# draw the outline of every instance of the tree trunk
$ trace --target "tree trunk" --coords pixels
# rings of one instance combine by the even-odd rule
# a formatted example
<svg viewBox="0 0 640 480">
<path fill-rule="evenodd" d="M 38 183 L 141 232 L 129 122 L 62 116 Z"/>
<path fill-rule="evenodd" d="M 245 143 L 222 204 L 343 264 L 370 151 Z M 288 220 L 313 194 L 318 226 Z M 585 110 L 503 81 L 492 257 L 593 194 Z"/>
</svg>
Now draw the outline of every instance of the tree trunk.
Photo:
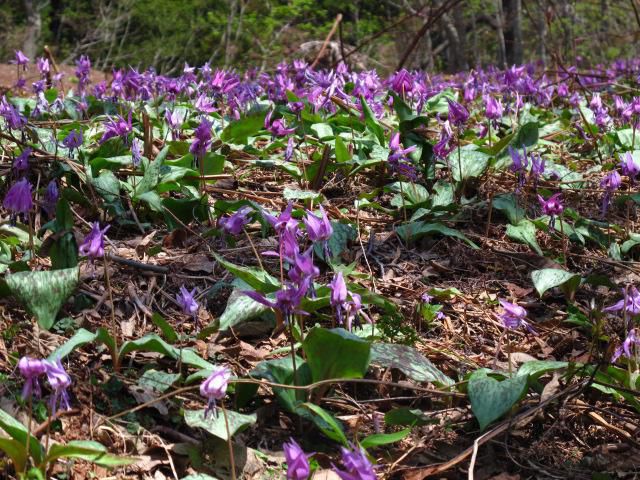
<svg viewBox="0 0 640 480">
<path fill-rule="evenodd" d="M 505 22 L 504 37 L 506 60 L 508 64 L 521 64 L 523 60 L 521 13 L 522 7 L 521 0 L 502 0 L 503 16 Z"/>
<path fill-rule="evenodd" d="M 467 69 L 467 65 L 465 47 L 465 42 L 464 21 L 461 8 L 458 8 L 453 11 L 453 19 L 449 13 L 442 14 L 442 21 L 448 42 L 447 57 L 447 70 L 452 73 Z"/>
<path fill-rule="evenodd" d="M 496 32 L 498 39 L 498 53 L 497 64 L 505 69 L 507 65 L 506 52 L 504 30 L 504 17 L 502 7 L 502 0 L 496 0 L 495 3 L 497 9 L 496 16 Z"/>
<path fill-rule="evenodd" d="M 38 42 L 41 32 L 42 25 L 40 12 L 41 12 L 40 6 L 38 0 L 24 0 L 24 5 L 27 17 L 27 25 L 25 31 L 25 38 L 22 45 L 22 50 L 26 56 L 33 60 L 34 60 L 38 49 Z"/>
</svg>

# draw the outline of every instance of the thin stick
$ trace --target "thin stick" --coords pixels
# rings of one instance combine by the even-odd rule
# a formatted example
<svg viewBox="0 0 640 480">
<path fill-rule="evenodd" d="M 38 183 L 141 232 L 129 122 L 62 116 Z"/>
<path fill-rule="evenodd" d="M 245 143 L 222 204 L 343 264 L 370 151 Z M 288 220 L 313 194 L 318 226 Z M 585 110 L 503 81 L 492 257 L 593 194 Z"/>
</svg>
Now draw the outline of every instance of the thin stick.
<svg viewBox="0 0 640 480">
<path fill-rule="evenodd" d="M 109 272 L 108 267 L 108 258 L 105 250 L 103 254 L 104 271 L 105 279 L 105 286 L 107 290 L 109 297 L 109 301 L 111 305 L 111 317 L 112 335 L 115 347 L 114 350 L 114 371 L 119 371 L 119 365 L 120 361 L 118 354 L 117 341 L 117 325 L 115 315 L 115 306 L 113 301 L 112 288 L 111 288 Z"/>
<path fill-rule="evenodd" d="M 337 16 L 331 29 L 324 41 L 314 61 L 309 68 L 314 69 L 320 60 L 330 40 L 335 33 L 338 26 L 342 19 L 342 15 L 340 12 Z"/>
<path fill-rule="evenodd" d="M 227 439 L 229 451 L 230 464 L 231 470 L 232 479 L 236 480 L 236 476 L 235 461 L 233 449 L 233 442 L 232 442 L 227 413 L 225 406 L 223 401 L 221 401 L 221 407 L 223 414 L 225 422 L 225 426 L 227 434 Z"/>
</svg>

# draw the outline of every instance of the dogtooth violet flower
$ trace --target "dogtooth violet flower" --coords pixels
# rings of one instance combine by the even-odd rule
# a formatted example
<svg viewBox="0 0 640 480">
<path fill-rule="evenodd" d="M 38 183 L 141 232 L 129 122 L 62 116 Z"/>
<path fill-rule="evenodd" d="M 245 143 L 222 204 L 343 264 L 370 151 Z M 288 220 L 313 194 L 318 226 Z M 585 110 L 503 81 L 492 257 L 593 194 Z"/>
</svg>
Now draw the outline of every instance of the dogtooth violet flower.
<svg viewBox="0 0 640 480">
<path fill-rule="evenodd" d="M 555 220 L 557 216 L 561 215 L 564 209 L 562 202 L 561 193 L 557 193 L 545 200 L 541 195 L 537 196 L 542 209 L 542 212 L 550 217 L 549 225 L 552 230 L 555 226 Z"/>
<path fill-rule="evenodd" d="M 215 414 L 216 404 L 216 400 L 221 400 L 225 397 L 229 379 L 231 376 L 231 370 L 223 366 L 216 366 L 212 372 L 200 385 L 200 394 L 208 400 L 208 403 L 204 413 L 205 419 L 212 410 Z"/>
<path fill-rule="evenodd" d="M 629 332 L 626 338 L 622 344 L 618 347 L 616 349 L 611 359 L 612 363 L 617 361 L 621 356 L 623 356 L 629 359 L 633 358 L 633 347 L 640 347 L 640 336 L 638 333 L 638 329 L 634 328 L 629 331 Z"/>
<path fill-rule="evenodd" d="M 27 215 L 33 206 L 32 191 L 32 186 L 26 178 L 23 178 L 13 184 L 7 193 L 3 202 L 3 206 L 12 213 L 13 217 L 20 214 Z"/>
<path fill-rule="evenodd" d="M 25 69 L 26 71 L 26 67 L 29 62 L 29 58 L 20 50 L 16 50 L 14 51 L 15 55 L 15 59 L 10 63 L 14 63 L 18 66 L 22 66 L 24 71 Z"/>
<path fill-rule="evenodd" d="M 308 459 L 311 455 L 307 455 L 296 441 L 292 437 L 288 443 L 283 443 L 283 449 L 287 465 L 287 469 L 286 476 L 287 480 L 308 480 L 310 473 L 310 465 Z"/>
<path fill-rule="evenodd" d="M 448 119 L 451 123 L 457 127 L 463 126 L 468 120 L 470 115 L 467 109 L 461 104 L 451 99 L 447 98 L 448 106 Z"/>
<path fill-rule="evenodd" d="M 400 142 L 400 135 L 398 131 L 391 136 L 389 144 L 390 153 L 387 160 L 391 169 L 413 181 L 417 180 L 417 175 L 415 167 L 408 157 L 408 155 L 416 150 L 416 146 L 411 146 L 407 148 L 403 148 Z"/>
<path fill-rule="evenodd" d="M 30 147 L 26 147 L 19 156 L 17 156 L 12 165 L 15 170 L 19 172 L 27 170 L 29 166 L 28 160 L 32 153 L 32 149 Z"/>
<path fill-rule="evenodd" d="M 530 155 L 531 159 L 531 167 L 530 176 L 533 178 L 534 188 L 537 188 L 537 185 L 540 178 L 545 171 L 545 166 L 546 162 L 544 158 L 540 154 L 536 153 L 533 153 Z"/>
<path fill-rule="evenodd" d="M 190 146 L 189 150 L 198 161 L 204 158 L 204 157 L 211 146 L 212 140 L 212 133 L 211 129 L 212 125 L 207 119 L 203 119 L 196 129 L 194 131 L 194 139 Z"/>
<path fill-rule="evenodd" d="M 523 325 L 531 330 L 531 328 L 526 320 L 527 315 L 527 311 L 516 303 L 511 303 L 501 299 L 499 301 L 504 311 L 499 317 L 502 321 L 506 329 L 516 329 Z"/>
<path fill-rule="evenodd" d="M 285 136 L 295 132 L 295 128 L 286 128 L 286 125 L 284 119 L 278 119 L 271 121 L 273 111 L 270 111 L 265 118 L 264 124 L 264 128 L 277 137 Z"/>
<path fill-rule="evenodd" d="M 518 181 L 518 186 L 516 190 L 517 192 L 524 186 L 526 179 L 526 173 L 528 165 L 528 157 L 526 148 L 523 144 L 523 153 L 521 154 L 518 150 L 514 149 L 509 145 L 508 150 L 512 160 L 512 164 L 509 168 L 517 175 Z"/>
<path fill-rule="evenodd" d="M 104 235 L 111 225 L 107 225 L 104 229 L 100 229 L 99 222 L 93 222 L 91 231 L 85 237 L 82 243 L 79 247 L 79 252 L 83 255 L 88 257 L 91 261 L 104 256 Z"/>
<path fill-rule="evenodd" d="M 633 156 L 631 152 L 626 152 L 620 156 L 620 160 L 619 166 L 623 174 L 629 177 L 631 183 L 634 183 L 636 178 L 640 173 L 640 164 L 636 163 Z"/>
<path fill-rule="evenodd" d="M 623 299 L 612 305 L 603 309 L 604 312 L 614 312 L 624 310 L 632 315 L 640 314 L 640 293 L 635 286 L 631 286 L 629 290 L 625 289 L 623 292 Z"/>
<path fill-rule="evenodd" d="M 186 315 L 196 317 L 199 306 L 194 297 L 196 293 L 195 287 L 190 293 L 184 286 L 181 286 L 179 294 L 175 297 L 178 304 Z"/>
<path fill-rule="evenodd" d="M 236 236 L 240 234 L 245 226 L 251 222 L 249 215 L 252 211 L 252 207 L 244 206 L 228 217 L 221 217 L 218 221 L 218 226 L 227 234 Z"/>
<path fill-rule="evenodd" d="M 22 397 L 25 401 L 35 395 L 36 399 L 41 397 L 41 389 L 38 378 L 46 372 L 47 366 L 44 360 L 36 359 L 24 356 L 18 361 L 18 367 L 21 375 L 24 377 L 25 381 L 22 392 Z"/>
<path fill-rule="evenodd" d="M 618 172 L 615 170 L 605 176 L 600 183 L 601 189 L 602 187 L 605 191 L 603 196 L 601 212 L 602 217 L 605 216 L 611 204 L 611 200 L 613 195 L 613 192 L 618 189 L 621 185 L 622 181 L 620 176 Z"/>
<path fill-rule="evenodd" d="M 44 194 L 44 200 L 42 204 L 42 207 L 49 217 L 50 219 L 55 212 L 59 196 L 59 191 L 55 180 L 51 180 L 48 184 Z"/>
<path fill-rule="evenodd" d="M 495 121 L 503 116 L 504 108 L 500 100 L 490 95 L 485 95 L 483 98 L 485 105 L 485 115 L 487 119 Z"/>
<path fill-rule="evenodd" d="M 135 167 L 139 166 L 140 164 L 143 152 L 143 147 L 142 142 L 137 138 L 133 138 L 131 146 L 132 162 Z"/>
<path fill-rule="evenodd" d="M 306 226 L 309 239 L 313 242 L 325 242 L 329 240 L 333 233 L 333 228 L 322 205 L 318 206 L 322 217 L 319 218 L 308 210 L 306 215 L 303 220 L 303 221 Z"/>
<path fill-rule="evenodd" d="M 68 389 L 72 382 L 70 377 L 63 367 L 60 358 L 57 358 L 53 361 L 45 360 L 46 368 L 46 373 L 48 381 L 54 393 L 50 401 L 51 413 L 53 417 L 59 408 L 70 409 Z"/>
<path fill-rule="evenodd" d="M 70 152 L 70 154 L 76 149 L 83 145 L 83 141 L 82 130 L 73 130 L 63 139 L 62 143 Z"/>
<path fill-rule="evenodd" d="M 366 452 L 360 447 L 353 445 L 351 450 L 341 446 L 342 463 L 345 470 L 339 470 L 334 465 L 334 472 L 343 480 L 376 480 L 377 477 L 372 464 L 367 457 Z"/>
<path fill-rule="evenodd" d="M 128 135 L 132 130 L 132 113 L 130 110 L 126 121 L 123 116 L 118 115 L 114 118 L 108 116 L 108 120 L 104 123 L 105 127 L 105 131 L 99 142 L 101 144 L 113 137 L 120 137 L 126 145 L 128 142 Z"/>
</svg>

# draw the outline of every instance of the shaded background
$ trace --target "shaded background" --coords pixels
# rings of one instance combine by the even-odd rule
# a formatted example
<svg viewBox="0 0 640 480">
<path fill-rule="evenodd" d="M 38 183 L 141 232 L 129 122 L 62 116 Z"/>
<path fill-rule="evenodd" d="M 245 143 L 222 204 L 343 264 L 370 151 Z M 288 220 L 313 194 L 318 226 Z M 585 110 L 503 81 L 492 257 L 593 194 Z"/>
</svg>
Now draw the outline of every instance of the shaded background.
<svg viewBox="0 0 640 480">
<path fill-rule="evenodd" d="M 343 18 L 324 54 L 330 58 L 320 66 L 329 66 L 343 56 L 355 67 L 378 68 L 383 74 L 395 70 L 403 58 L 405 67 L 452 72 L 479 65 L 495 64 L 501 66 L 535 60 L 550 62 L 557 58 L 570 64 L 579 56 L 585 65 L 636 56 L 640 30 L 637 0 L 358 0 L 351 2 L 340 0 L 6 0 L 0 3 L 0 60 L 6 61 L 13 57 L 13 49 L 22 49 L 31 59 L 42 53 L 43 45 L 49 45 L 58 61 L 69 63 L 83 53 L 88 55 L 97 69 L 104 70 L 129 65 L 139 68 L 153 67 L 162 73 L 177 73 L 185 61 L 194 66 L 208 61 L 213 66 L 271 69 L 280 61 L 299 57 L 314 58 L 339 13 Z M 357 46 L 357 53 L 348 55 Z"/>
</svg>

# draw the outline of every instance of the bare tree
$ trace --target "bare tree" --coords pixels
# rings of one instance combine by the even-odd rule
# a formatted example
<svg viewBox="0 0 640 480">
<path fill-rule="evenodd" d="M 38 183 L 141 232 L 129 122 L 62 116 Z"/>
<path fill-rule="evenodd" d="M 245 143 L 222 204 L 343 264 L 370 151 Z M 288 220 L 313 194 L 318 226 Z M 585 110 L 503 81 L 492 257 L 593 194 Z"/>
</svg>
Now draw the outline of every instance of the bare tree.
<svg viewBox="0 0 640 480">
<path fill-rule="evenodd" d="M 521 0 L 502 0 L 502 5 L 505 23 L 504 36 L 506 58 L 507 64 L 521 64 L 523 60 L 522 29 L 521 14 L 522 7 Z"/>
<path fill-rule="evenodd" d="M 41 12 L 48 2 L 40 0 L 24 0 L 24 6 L 27 18 L 24 40 L 22 44 L 22 50 L 28 57 L 33 59 L 36 56 L 39 39 L 41 34 L 42 26 Z"/>
</svg>

